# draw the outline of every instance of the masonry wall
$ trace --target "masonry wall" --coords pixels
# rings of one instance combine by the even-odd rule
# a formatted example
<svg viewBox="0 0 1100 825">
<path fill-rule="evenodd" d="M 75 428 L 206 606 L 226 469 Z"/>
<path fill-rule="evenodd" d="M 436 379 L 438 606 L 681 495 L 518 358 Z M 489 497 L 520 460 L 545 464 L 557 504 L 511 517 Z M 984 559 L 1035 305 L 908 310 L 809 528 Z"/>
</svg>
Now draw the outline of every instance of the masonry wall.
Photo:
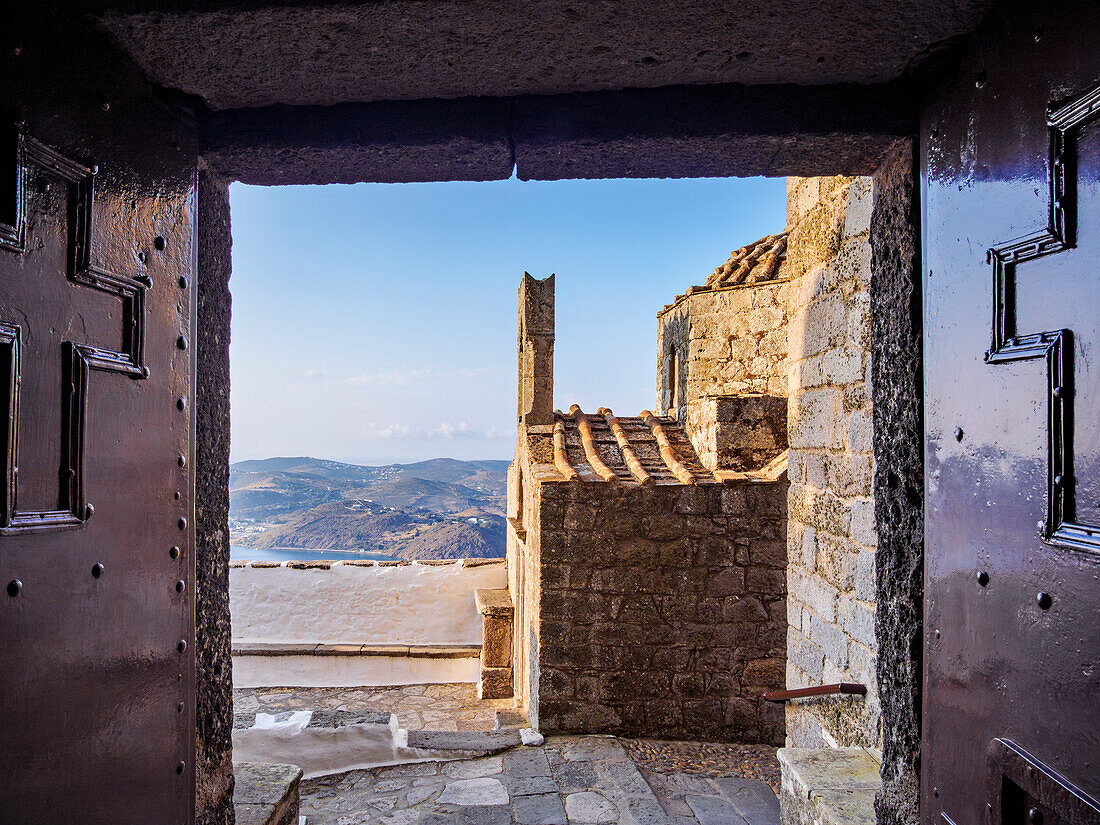
<svg viewBox="0 0 1100 825">
<path fill-rule="evenodd" d="M 693 486 L 615 487 L 606 484 L 544 483 L 538 492 L 541 594 L 539 630 L 538 717 L 542 732 L 580 732 L 744 742 L 782 743 L 784 727 L 782 707 L 762 701 L 763 692 L 783 687 L 785 647 L 785 479 Z"/>
<path fill-rule="evenodd" d="M 763 283 L 689 292 L 658 314 L 657 407 L 665 414 L 675 417 L 683 424 L 703 464 L 710 469 L 753 470 L 786 448 L 786 406 L 788 359 L 787 325 L 794 284 L 788 279 Z"/>
<path fill-rule="evenodd" d="M 882 785 L 875 803 L 879 822 L 885 825 L 915 825 L 919 820 L 922 667 L 923 654 L 924 473 L 922 303 L 918 245 L 920 211 L 911 141 L 899 141 L 874 176 L 874 200 L 870 240 L 872 249 L 871 324 L 875 470 L 873 491 L 877 526 L 876 578 L 878 601 L 875 632 L 879 641 L 877 668 L 883 723 Z"/>
<path fill-rule="evenodd" d="M 874 192 L 871 178 L 788 178 L 788 272 L 794 280 L 790 326 L 789 418 L 788 631 L 787 686 L 793 688 L 843 681 L 867 685 L 867 698 L 844 696 L 787 703 L 787 740 L 793 746 L 848 745 L 881 745 L 880 705 L 876 680 L 876 523 L 872 484 L 873 473 L 870 323 L 871 251 L 869 233 Z"/>
<path fill-rule="evenodd" d="M 229 471 L 230 435 L 229 378 L 231 238 L 228 184 L 203 169 L 199 175 L 197 214 L 197 308 L 195 406 L 196 424 L 195 498 L 196 724 L 196 822 L 200 825 L 230 825 L 233 821 L 232 727 L 233 723 L 229 588 Z"/>
<path fill-rule="evenodd" d="M 658 405 L 662 412 L 683 420 L 682 408 L 698 399 L 717 395 L 760 394 L 785 395 L 788 353 L 786 326 L 793 286 L 789 278 L 775 281 L 692 292 L 683 296 L 658 315 Z"/>
<path fill-rule="evenodd" d="M 527 708 L 532 726 L 539 730 L 539 669 L 542 563 L 539 481 L 532 476 L 532 464 L 549 465 L 553 459 L 550 451 L 551 425 L 531 425 L 518 437 L 516 456 L 509 468 L 509 500 L 507 538 L 508 587 L 513 601 L 513 692 L 518 705 Z"/>
</svg>

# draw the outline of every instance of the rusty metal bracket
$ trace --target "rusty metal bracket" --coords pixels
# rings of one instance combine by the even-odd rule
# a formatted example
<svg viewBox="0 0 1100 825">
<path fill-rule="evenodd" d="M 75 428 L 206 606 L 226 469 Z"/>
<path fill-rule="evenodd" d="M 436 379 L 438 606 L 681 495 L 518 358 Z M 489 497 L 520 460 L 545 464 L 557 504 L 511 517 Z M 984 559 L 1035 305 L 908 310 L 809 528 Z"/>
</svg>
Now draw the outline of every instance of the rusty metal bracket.
<svg viewBox="0 0 1100 825">
<path fill-rule="evenodd" d="M 830 695 L 866 695 L 867 689 L 865 685 L 857 683 L 837 683 L 790 690 L 771 691 L 763 694 L 765 700 L 771 702 L 785 702 L 791 700 L 803 698 Z"/>
</svg>

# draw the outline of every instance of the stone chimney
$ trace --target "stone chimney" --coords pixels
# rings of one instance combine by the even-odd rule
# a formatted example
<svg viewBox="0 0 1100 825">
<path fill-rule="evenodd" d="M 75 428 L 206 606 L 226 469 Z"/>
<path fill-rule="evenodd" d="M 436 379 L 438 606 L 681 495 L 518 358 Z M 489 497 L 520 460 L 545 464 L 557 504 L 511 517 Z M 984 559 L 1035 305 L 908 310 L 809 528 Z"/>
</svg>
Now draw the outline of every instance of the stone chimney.
<svg viewBox="0 0 1100 825">
<path fill-rule="evenodd" d="M 555 331 L 555 299 L 553 274 L 540 281 L 525 272 L 519 290 L 518 315 L 518 422 L 520 430 L 529 425 L 548 425 L 553 423 L 553 358 Z"/>
</svg>

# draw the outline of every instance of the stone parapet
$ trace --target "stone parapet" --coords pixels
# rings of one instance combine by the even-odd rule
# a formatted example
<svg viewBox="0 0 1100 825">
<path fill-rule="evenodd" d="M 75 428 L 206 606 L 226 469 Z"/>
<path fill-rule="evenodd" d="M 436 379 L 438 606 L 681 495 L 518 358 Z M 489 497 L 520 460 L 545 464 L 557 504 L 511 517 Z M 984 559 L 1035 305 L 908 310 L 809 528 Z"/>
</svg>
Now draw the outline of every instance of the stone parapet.
<svg viewBox="0 0 1100 825">
<path fill-rule="evenodd" d="M 547 732 L 596 732 L 635 736 L 779 743 L 783 740 L 783 709 L 762 700 L 765 691 L 783 687 L 785 640 L 785 476 L 771 481 L 635 487 L 576 482 L 551 482 L 540 484 L 540 620 L 537 627 L 539 658 L 537 689 L 540 730 Z"/>
</svg>

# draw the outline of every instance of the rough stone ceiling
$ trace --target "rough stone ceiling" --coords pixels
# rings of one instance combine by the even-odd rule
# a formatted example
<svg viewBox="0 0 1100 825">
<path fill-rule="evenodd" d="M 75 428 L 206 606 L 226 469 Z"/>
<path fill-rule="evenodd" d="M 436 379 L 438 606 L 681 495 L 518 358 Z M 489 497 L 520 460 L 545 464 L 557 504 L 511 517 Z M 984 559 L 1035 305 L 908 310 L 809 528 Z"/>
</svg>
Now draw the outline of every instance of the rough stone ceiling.
<svg viewBox="0 0 1100 825">
<path fill-rule="evenodd" d="M 654 2 L 650 0 L 543 0 L 521 3 L 510 0 L 389 0 L 360 4 L 239 3 L 223 8 L 209 0 L 143 6 L 140 0 L 126 0 L 125 8 L 91 10 L 101 24 L 157 84 L 200 97 L 214 110 L 286 104 L 324 106 L 348 102 L 561 93 L 710 83 L 826 85 L 883 83 L 897 78 L 938 44 L 974 29 L 990 0 L 749 0 L 739 3 L 699 0 Z"/>
</svg>

